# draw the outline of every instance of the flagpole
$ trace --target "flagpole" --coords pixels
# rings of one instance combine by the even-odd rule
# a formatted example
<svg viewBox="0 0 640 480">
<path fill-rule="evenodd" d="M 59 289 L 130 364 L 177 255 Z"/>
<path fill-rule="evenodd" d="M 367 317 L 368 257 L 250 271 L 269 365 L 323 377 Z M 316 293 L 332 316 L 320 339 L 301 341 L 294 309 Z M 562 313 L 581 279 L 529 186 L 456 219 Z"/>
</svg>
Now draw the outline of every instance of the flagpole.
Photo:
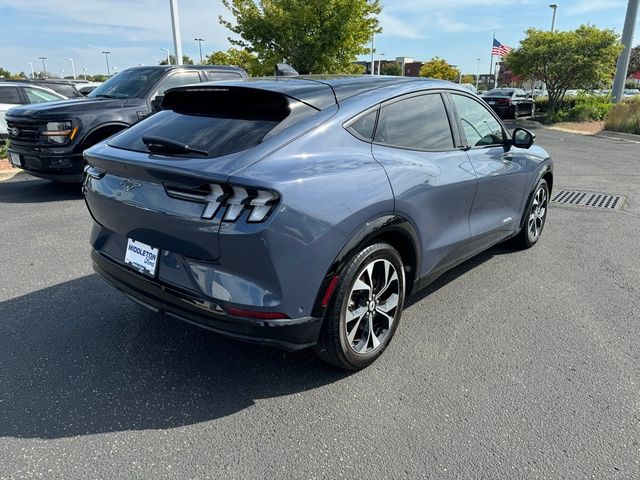
<svg viewBox="0 0 640 480">
<path fill-rule="evenodd" d="M 494 54 L 493 56 L 493 51 L 495 40 L 495 33 L 494 31 L 493 38 L 491 48 L 491 55 L 490 66 L 490 70 L 489 75 L 491 76 L 493 69 L 493 60 Z"/>
</svg>

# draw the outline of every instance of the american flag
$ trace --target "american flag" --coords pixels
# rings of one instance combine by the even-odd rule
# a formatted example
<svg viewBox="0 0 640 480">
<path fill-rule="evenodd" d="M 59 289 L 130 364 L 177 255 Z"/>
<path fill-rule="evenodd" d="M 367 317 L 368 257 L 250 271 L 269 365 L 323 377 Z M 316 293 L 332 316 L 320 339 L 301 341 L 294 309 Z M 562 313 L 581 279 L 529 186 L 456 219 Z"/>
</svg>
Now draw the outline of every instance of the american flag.
<svg viewBox="0 0 640 480">
<path fill-rule="evenodd" d="M 493 42 L 492 55 L 502 57 L 508 54 L 512 49 L 511 47 L 502 44 L 497 40 L 494 37 Z"/>
</svg>

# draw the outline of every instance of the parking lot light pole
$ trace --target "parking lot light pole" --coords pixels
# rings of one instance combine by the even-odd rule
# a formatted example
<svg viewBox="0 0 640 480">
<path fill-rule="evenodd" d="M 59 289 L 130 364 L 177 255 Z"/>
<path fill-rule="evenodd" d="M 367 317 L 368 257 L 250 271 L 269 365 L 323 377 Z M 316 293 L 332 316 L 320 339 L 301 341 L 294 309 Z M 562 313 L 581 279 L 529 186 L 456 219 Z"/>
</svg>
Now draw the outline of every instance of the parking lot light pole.
<svg viewBox="0 0 640 480">
<path fill-rule="evenodd" d="M 204 64 L 203 63 L 202 44 L 202 42 L 205 40 L 201 38 L 195 38 L 194 40 L 198 42 L 199 46 L 200 61 L 200 65 Z"/>
<path fill-rule="evenodd" d="M 46 57 L 37 57 L 42 61 L 43 69 L 43 76 L 45 79 L 47 75 L 46 72 L 46 67 L 45 60 L 48 58 Z"/>
<path fill-rule="evenodd" d="M 27 61 L 26 63 L 30 65 L 31 73 L 31 78 L 33 79 L 35 78 L 35 74 L 33 64 L 33 62 Z"/>
<path fill-rule="evenodd" d="M 556 18 L 558 6 L 557 4 L 550 4 L 549 7 L 553 9 L 553 14 L 552 18 L 551 31 L 553 33 L 555 32 Z"/>
<path fill-rule="evenodd" d="M 75 67 L 74 62 L 75 61 L 71 58 L 67 58 L 67 60 L 69 60 L 71 64 L 72 70 L 73 80 L 77 79 Z"/>
<path fill-rule="evenodd" d="M 479 58 L 475 60 L 479 63 L 477 63 L 477 68 L 476 85 L 476 91 L 478 90 L 479 84 L 480 65 L 481 59 Z"/>
<path fill-rule="evenodd" d="M 631 50 L 638 10 L 640 0 L 629 0 L 626 15 L 622 38 L 622 42 L 624 49 L 617 62 L 617 68 L 612 91 L 614 102 L 618 103 L 623 100 L 627 73 L 630 60 Z"/>
<path fill-rule="evenodd" d="M 183 62 L 181 40 L 181 35 L 179 21 L 179 16 L 177 0 L 169 0 L 170 4 L 171 16 L 173 35 L 175 54 L 175 59 L 176 65 L 181 65 Z"/>
<path fill-rule="evenodd" d="M 111 76 L 110 75 L 110 72 L 109 61 L 108 57 L 111 52 L 109 51 L 102 51 L 103 54 L 105 54 L 106 63 L 107 71 L 107 77 Z"/>
<path fill-rule="evenodd" d="M 166 52 L 166 59 L 167 65 L 171 65 L 170 56 L 170 50 L 165 48 L 162 48 L 160 49 Z"/>
</svg>

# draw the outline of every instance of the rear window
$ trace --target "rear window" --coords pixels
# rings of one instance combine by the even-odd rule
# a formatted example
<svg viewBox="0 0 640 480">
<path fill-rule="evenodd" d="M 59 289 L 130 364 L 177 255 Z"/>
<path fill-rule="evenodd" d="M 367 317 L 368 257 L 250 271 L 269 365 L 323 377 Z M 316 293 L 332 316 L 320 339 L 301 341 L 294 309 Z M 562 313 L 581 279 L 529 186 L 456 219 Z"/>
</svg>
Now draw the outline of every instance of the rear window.
<svg viewBox="0 0 640 480">
<path fill-rule="evenodd" d="M 47 83 L 42 85 L 66 97 L 71 98 L 83 96 L 79 92 L 74 85 L 70 84 Z"/>
<path fill-rule="evenodd" d="M 495 90 L 491 90 L 487 92 L 484 96 L 499 97 L 511 97 L 515 91 L 511 90 L 507 90 L 497 89 Z"/>
<path fill-rule="evenodd" d="M 214 158 L 255 147 L 267 138 L 294 124 L 312 116 L 318 110 L 278 93 L 244 88 L 221 88 L 169 90 L 162 103 L 162 110 L 118 135 L 109 144 L 114 147 L 143 152 L 150 152 L 142 137 L 158 137 L 183 144 L 195 149 L 206 152 L 207 157 Z M 172 156 L 191 156 L 188 154 L 173 154 Z"/>
</svg>

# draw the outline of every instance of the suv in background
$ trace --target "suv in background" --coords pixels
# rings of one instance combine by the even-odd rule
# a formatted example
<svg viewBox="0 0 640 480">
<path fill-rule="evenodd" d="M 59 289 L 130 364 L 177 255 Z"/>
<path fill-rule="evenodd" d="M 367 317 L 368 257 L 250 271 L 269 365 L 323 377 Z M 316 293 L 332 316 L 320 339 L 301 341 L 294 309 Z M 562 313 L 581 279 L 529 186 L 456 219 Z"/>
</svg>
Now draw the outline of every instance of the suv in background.
<svg viewBox="0 0 640 480">
<path fill-rule="evenodd" d="M 5 118 L 6 111 L 17 106 L 27 104 L 32 104 L 67 99 L 64 96 L 44 87 L 17 82 L 3 82 L 0 82 L 0 138 L 6 138 L 8 134 Z"/>
<path fill-rule="evenodd" d="M 114 76 L 91 92 L 88 96 L 48 105 L 30 105 L 11 109 L 6 116 L 10 141 L 9 157 L 13 165 L 24 169 L 34 176 L 62 182 L 82 182 L 84 162 L 82 154 L 84 150 L 122 130 L 148 115 L 156 108 L 167 89 L 178 86 L 218 80 L 237 80 L 248 77 L 243 68 L 205 65 L 201 66 L 158 66 L 136 67 L 124 70 Z"/>
</svg>

